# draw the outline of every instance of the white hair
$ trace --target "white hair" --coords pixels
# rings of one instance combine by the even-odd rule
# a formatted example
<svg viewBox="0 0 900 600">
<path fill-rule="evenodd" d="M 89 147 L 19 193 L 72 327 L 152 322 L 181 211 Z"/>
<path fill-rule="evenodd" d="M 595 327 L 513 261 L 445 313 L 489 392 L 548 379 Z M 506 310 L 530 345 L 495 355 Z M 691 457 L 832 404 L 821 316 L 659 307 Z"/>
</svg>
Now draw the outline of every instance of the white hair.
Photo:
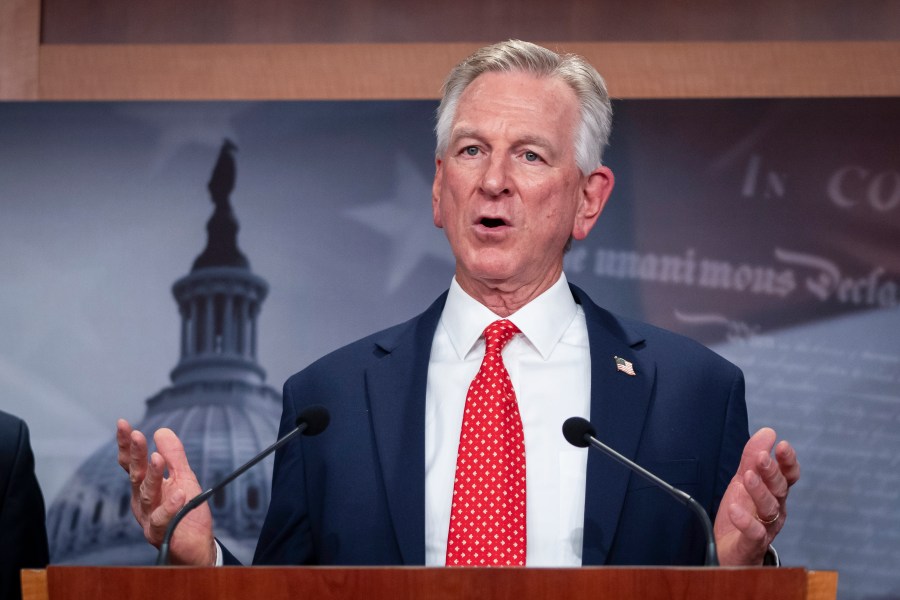
<svg viewBox="0 0 900 600">
<path fill-rule="evenodd" d="M 539 77 L 556 77 L 567 83 L 577 96 L 580 106 L 580 122 L 575 135 L 575 159 L 579 168 L 585 176 L 602 164 L 602 156 L 610 136 L 612 116 L 612 110 L 604 79 L 583 57 L 572 54 L 559 54 L 541 46 L 518 40 L 510 40 L 481 48 L 454 67 L 444 82 L 441 101 L 437 111 L 436 134 L 436 156 L 440 157 L 446 152 L 450 134 L 459 99 L 468 85 L 480 75 L 487 72 L 524 72 Z"/>
</svg>

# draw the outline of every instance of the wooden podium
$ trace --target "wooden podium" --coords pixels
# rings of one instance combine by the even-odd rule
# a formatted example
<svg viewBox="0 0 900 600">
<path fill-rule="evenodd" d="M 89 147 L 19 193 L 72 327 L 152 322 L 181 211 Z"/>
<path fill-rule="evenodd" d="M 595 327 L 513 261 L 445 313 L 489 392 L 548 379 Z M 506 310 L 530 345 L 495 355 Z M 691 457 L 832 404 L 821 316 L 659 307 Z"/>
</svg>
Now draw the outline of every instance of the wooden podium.
<svg viewBox="0 0 900 600">
<path fill-rule="evenodd" d="M 23 600 L 251 600 L 342 599 L 347 598 L 373 600 L 453 600 L 465 598 L 522 600 L 591 598 L 640 600 L 697 599 L 835 600 L 837 585 L 837 572 L 814 572 L 799 568 L 641 568 L 593 567 L 565 569 L 519 568 L 490 569 L 397 567 L 379 568 L 311 567 L 232 567 L 210 568 L 167 567 L 75 567 L 51 566 L 46 570 L 22 571 Z"/>
</svg>

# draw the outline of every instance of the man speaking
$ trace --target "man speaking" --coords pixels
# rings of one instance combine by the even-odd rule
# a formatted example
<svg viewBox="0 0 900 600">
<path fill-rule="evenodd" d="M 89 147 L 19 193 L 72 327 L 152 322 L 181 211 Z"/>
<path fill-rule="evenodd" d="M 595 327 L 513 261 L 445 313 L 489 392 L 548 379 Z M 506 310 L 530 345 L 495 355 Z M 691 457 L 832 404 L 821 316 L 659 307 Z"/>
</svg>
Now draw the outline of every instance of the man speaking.
<svg viewBox="0 0 900 600">
<path fill-rule="evenodd" d="M 611 128 L 611 108 L 603 79 L 586 61 L 518 40 L 482 48 L 455 67 L 445 82 L 436 128 L 437 140 L 432 202 L 434 224 L 445 231 L 457 263 L 450 289 L 418 317 L 334 351 L 287 380 L 281 432 L 293 428 L 296 417 L 307 405 L 324 404 L 330 412 L 332 425 L 322 436 L 290 442 L 276 454 L 271 501 L 253 562 L 261 564 L 560 566 L 611 564 L 702 564 L 706 547 L 700 526 L 692 513 L 605 456 L 568 445 L 560 430 L 572 415 L 590 420 L 602 441 L 693 496 L 712 517 L 721 565 L 759 565 L 785 521 L 788 489 L 800 476 L 794 449 L 765 428 L 749 439 L 742 372 L 695 341 L 608 313 L 567 281 L 561 267 L 568 245 L 589 235 L 613 190 L 614 175 L 601 161 Z M 149 458 L 146 438 L 123 421 L 118 424 L 119 461 L 133 482 L 132 508 L 149 541 L 158 546 L 169 520 L 200 489 L 177 437 L 165 428 L 154 435 L 157 449 Z M 205 504 L 186 517 L 171 540 L 172 558 L 181 564 L 210 565 L 234 560 L 214 539 L 211 515 Z"/>
</svg>

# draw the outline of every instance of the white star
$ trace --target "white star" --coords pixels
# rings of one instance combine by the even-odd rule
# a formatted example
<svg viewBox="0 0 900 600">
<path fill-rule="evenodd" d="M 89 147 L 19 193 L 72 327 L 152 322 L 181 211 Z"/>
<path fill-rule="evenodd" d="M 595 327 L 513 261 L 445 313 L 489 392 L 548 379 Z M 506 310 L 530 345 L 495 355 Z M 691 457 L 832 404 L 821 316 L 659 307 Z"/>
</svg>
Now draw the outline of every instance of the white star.
<svg viewBox="0 0 900 600">
<path fill-rule="evenodd" d="M 453 258 L 443 233 L 435 227 L 428 225 L 432 222 L 431 203 L 431 182 L 426 180 L 407 156 L 399 154 L 396 165 L 397 179 L 395 198 L 344 210 L 346 216 L 390 238 L 389 274 L 386 280 L 387 293 L 392 293 L 403 285 L 421 262 L 428 257 L 438 258 L 453 264 Z"/>
</svg>

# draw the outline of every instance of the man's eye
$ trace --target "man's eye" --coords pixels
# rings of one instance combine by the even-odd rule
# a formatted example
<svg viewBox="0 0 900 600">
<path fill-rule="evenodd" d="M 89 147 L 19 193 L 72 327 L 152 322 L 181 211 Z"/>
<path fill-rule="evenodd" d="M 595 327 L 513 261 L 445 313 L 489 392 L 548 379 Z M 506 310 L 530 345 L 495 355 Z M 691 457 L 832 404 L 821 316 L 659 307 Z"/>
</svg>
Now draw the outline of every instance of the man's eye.
<svg viewBox="0 0 900 600">
<path fill-rule="evenodd" d="M 469 146 L 464 149 L 465 153 L 470 156 L 475 156 L 479 153 L 479 149 L 477 147 L 473 146 Z"/>
<path fill-rule="evenodd" d="M 540 156 L 534 152 L 530 151 L 526 151 L 524 154 L 524 157 L 526 161 L 533 162 L 540 160 Z"/>
</svg>

